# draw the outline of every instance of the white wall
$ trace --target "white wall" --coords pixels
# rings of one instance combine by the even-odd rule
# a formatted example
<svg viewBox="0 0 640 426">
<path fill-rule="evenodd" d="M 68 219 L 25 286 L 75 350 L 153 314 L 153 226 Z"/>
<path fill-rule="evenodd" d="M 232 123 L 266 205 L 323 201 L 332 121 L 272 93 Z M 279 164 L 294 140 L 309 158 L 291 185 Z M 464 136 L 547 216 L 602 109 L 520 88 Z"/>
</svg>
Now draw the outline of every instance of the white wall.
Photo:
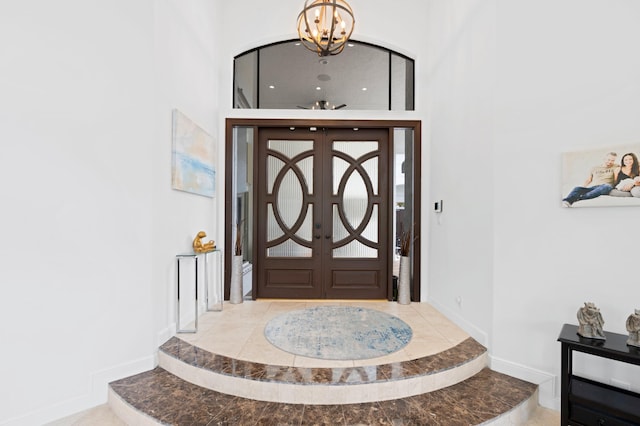
<svg viewBox="0 0 640 426">
<path fill-rule="evenodd" d="M 640 291 L 631 270 L 639 234 L 632 225 L 638 213 L 632 208 L 561 209 L 560 204 L 561 152 L 639 142 L 640 90 L 640 58 L 634 54 L 640 35 L 638 2 L 618 0 L 604 3 L 597 1 L 436 1 L 430 1 L 426 85 L 424 98 L 428 106 L 427 134 L 431 151 L 430 172 L 432 199 L 444 199 L 444 212 L 440 215 L 424 212 L 430 219 L 428 300 L 478 338 L 486 336 L 490 349 L 493 368 L 541 384 L 541 403 L 558 408 L 560 345 L 556 340 L 563 323 L 577 323 L 576 310 L 587 300 L 599 304 L 605 318 L 605 330 L 626 333 L 623 323 L 640 301 Z M 640 374 L 636 369 L 579 356 L 575 357 L 578 373 L 607 382 L 613 379 L 640 390 Z M 455 301 L 462 296 L 462 307 Z"/>
<path fill-rule="evenodd" d="M 494 285 L 493 356 L 517 370 L 517 365 L 555 375 L 560 371 L 560 346 L 556 339 L 563 323 L 577 324 L 576 311 L 586 301 L 596 302 L 605 319 L 605 330 L 626 334 L 625 323 L 627 316 L 640 306 L 640 288 L 633 270 L 640 233 L 634 225 L 639 213 L 635 208 L 604 208 L 568 209 L 560 207 L 561 152 L 640 142 L 640 56 L 636 54 L 640 37 L 640 3 L 628 0 L 586 0 L 543 1 L 506 0 L 498 2 L 497 16 L 498 54 L 496 104 L 496 135 L 493 147 L 494 191 Z M 640 390 L 640 371 L 593 361 L 586 367 L 583 362 L 576 363 L 582 373 L 602 380 L 617 379 L 630 384 L 636 391 Z"/>
<path fill-rule="evenodd" d="M 223 230 L 222 223 L 224 208 L 224 188 L 223 151 L 224 139 L 219 137 L 219 130 L 218 101 L 219 94 L 218 81 L 218 51 L 215 30 L 218 26 L 219 14 L 215 13 L 217 7 L 212 1 L 200 0 L 187 2 L 176 0 L 155 0 L 155 117 L 156 121 L 153 160 L 153 231 L 155 240 L 152 263 L 153 301 L 157 347 L 175 333 L 175 308 L 176 254 L 190 252 L 193 239 L 201 229 L 207 233 L 206 241 L 214 240 L 219 247 L 223 247 Z M 212 136 L 218 148 L 217 161 L 219 165 L 216 176 L 216 197 L 210 198 L 171 189 L 172 112 L 174 108 L 179 110 Z"/>
<path fill-rule="evenodd" d="M 171 108 L 177 108 L 215 135 L 217 119 L 216 55 L 211 21 L 216 21 L 210 1 L 66 1 L 4 1 L 0 18 L 0 126 L 4 148 L 0 168 L 2 204 L 0 240 L 3 294 L 0 298 L 0 340 L 3 350 L 0 365 L 0 425 L 38 425 L 105 402 L 108 382 L 154 367 L 157 347 L 174 329 L 173 296 L 175 253 L 189 250 L 194 234 L 203 228 L 216 240 L 216 200 L 171 190 Z"/>
<path fill-rule="evenodd" d="M 463 327 L 485 346 L 489 344 L 493 303 L 492 297 L 493 277 L 492 256 L 494 239 L 493 218 L 494 185 L 492 144 L 494 120 L 493 111 L 495 75 L 495 0 L 464 1 L 429 1 L 429 9 L 425 15 L 427 52 L 420 62 L 417 86 L 428 115 L 424 128 L 425 138 L 431 150 L 423 173 L 432 191 L 431 200 L 443 200 L 443 213 L 433 213 L 432 202 L 423 207 L 423 218 L 428 236 L 428 258 L 425 265 L 429 281 L 428 301 Z"/>
<path fill-rule="evenodd" d="M 151 2 L 65 0 L 56 2 L 31 1 L 4 2 L 0 16 L 0 36 L 2 43 L 0 58 L 0 124 L 4 151 L 1 157 L 2 200 L 0 254 L 3 293 L 0 299 L 0 340 L 3 349 L 0 367 L 0 424 L 37 424 L 98 403 L 107 396 L 104 382 L 152 364 L 153 332 L 150 297 L 151 290 L 150 269 L 152 241 L 150 184 L 152 178 L 153 106 Z"/>
</svg>

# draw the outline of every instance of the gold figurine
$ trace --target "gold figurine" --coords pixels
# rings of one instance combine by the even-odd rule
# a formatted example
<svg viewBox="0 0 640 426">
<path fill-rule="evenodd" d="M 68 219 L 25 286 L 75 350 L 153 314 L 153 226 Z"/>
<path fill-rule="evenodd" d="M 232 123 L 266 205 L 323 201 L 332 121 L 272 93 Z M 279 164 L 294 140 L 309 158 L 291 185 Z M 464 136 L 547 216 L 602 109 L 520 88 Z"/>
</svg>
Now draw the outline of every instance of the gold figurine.
<svg viewBox="0 0 640 426">
<path fill-rule="evenodd" d="M 215 242 L 212 240 L 203 244 L 202 239 L 206 237 L 206 233 L 204 231 L 200 231 L 196 236 L 193 242 L 193 249 L 195 253 L 204 253 L 212 251 L 215 249 Z"/>
</svg>

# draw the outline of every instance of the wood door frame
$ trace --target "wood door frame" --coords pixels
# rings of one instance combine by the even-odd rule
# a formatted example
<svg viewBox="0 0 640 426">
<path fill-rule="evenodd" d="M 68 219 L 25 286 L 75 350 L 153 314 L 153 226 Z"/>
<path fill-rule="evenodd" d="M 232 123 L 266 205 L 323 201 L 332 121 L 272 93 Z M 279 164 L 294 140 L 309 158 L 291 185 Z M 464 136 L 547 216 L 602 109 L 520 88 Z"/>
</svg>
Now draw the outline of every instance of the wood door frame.
<svg viewBox="0 0 640 426">
<path fill-rule="evenodd" d="M 417 120 L 325 120 L 295 119 L 276 119 L 226 118 L 225 123 L 225 240 L 224 249 L 227 254 L 224 258 L 224 299 L 229 300 L 230 290 L 231 262 L 233 250 L 232 237 L 234 231 L 232 206 L 235 201 L 231 199 L 233 188 L 233 178 L 231 174 L 234 169 L 233 158 L 233 127 L 249 127 L 254 129 L 253 133 L 254 143 L 254 158 L 257 158 L 258 136 L 258 128 L 263 127 L 281 127 L 286 128 L 297 127 L 338 128 L 388 128 L 390 141 L 393 141 L 393 128 L 403 128 L 413 130 L 413 199 L 414 237 L 416 242 L 413 246 L 412 266 L 413 276 L 411 293 L 413 301 L 420 301 L 420 264 L 421 252 L 420 248 L 421 224 L 421 121 Z M 392 258 L 388 260 L 388 282 L 392 282 Z M 394 156 L 390 153 L 388 167 L 392 171 Z M 256 187 L 258 174 L 255 169 L 256 165 L 254 162 L 254 188 Z M 388 230 L 389 241 L 394 241 L 393 228 Z M 388 286 L 387 299 L 392 300 L 392 286 Z M 256 289 L 256 274 L 253 274 L 252 289 Z M 257 204 L 254 203 L 253 218 L 257 218 Z M 393 187 L 389 185 L 389 200 L 393 200 L 392 196 Z M 252 263 L 256 263 L 256 252 L 254 251 Z M 393 203 L 389 203 L 391 215 Z M 252 244 L 256 247 L 256 235 Z M 256 299 L 254 290 L 252 298 Z"/>
</svg>

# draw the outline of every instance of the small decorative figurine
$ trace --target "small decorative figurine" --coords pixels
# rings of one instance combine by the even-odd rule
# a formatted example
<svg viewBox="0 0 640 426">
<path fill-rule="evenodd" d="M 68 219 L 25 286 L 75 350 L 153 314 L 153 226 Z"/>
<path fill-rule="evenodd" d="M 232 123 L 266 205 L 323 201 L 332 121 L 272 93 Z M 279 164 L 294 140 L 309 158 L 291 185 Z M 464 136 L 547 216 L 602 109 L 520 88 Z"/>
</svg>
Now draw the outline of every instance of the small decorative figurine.
<svg viewBox="0 0 640 426">
<path fill-rule="evenodd" d="M 604 322 L 599 309 L 591 302 L 585 302 L 583 307 L 580 308 L 577 313 L 578 322 L 579 322 L 578 334 L 583 337 L 587 338 L 600 339 L 605 340 L 606 338 L 603 331 Z"/>
<path fill-rule="evenodd" d="M 206 237 L 206 233 L 204 231 L 200 231 L 196 236 L 193 242 L 193 249 L 195 253 L 204 253 L 212 251 L 215 249 L 215 242 L 212 240 L 203 244 L 202 239 Z"/>
<path fill-rule="evenodd" d="M 627 345 L 635 346 L 640 347 L 640 309 L 635 309 L 633 314 L 629 316 L 626 322 L 626 327 L 629 334 L 629 338 L 627 341 Z"/>
</svg>

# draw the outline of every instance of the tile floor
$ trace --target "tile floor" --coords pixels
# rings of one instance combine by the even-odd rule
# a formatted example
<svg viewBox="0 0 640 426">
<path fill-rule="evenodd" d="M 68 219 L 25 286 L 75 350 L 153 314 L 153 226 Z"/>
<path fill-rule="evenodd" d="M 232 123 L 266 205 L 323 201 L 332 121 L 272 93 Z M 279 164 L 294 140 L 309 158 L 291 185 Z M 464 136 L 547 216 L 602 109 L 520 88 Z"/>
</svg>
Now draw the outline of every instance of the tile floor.
<svg viewBox="0 0 640 426">
<path fill-rule="evenodd" d="M 222 312 L 207 312 L 199 318 L 197 333 L 181 333 L 177 335 L 180 339 L 213 353 L 237 359 L 266 364 L 300 367 L 349 367 L 375 365 L 414 359 L 442 352 L 460 343 L 469 337 L 466 333 L 452 323 L 430 305 L 425 303 L 413 303 L 406 305 L 383 301 L 306 301 L 260 300 L 234 305 L 226 303 Z M 370 359 L 340 361 L 309 358 L 288 353 L 277 348 L 267 341 L 264 335 L 264 327 L 271 318 L 286 312 L 315 306 L 324 305 L 347 305 L 379 310 L 398 317 L 412 327 L 413 336 L 409 344 L 402 349 L 389 355 Z"/>
<path fill-rule="evenodd" d="M 179 333 L 179 338 L 208 351 L 233 358 L 266 364 L 321 368 L 348 367 L 363 365 L 376 365 L 406 361 L 439 353 L 457 345 L 470 337 L 449 321 L 431 306 L 425 303 L 413 303 L 409 305 L 401 305 L 384 301 L 297 301 L 265 300 L 263 301 L 251 301 L 236 305 L 226 303 L 222 312 L 207 312 L 199 318 L 199 331 L 193 334 Z M 403 349 L 393 354 L 375 359 L 354 361 L 327 361 L 301 357 L 286 353 L 274 347 L 266 341 L 262 332 L 267 321 L 277 315 L 290 310 L 301 309 L 322 304 L 343 304 L 381 310 L 399 317 L 413 328 L 414 333 L 412 341 Z M 51 426 L 85 425 L 124 425 L 106 404 L 95 408 L 52 423 Z M 538 407 L 533 416 L 524 424 L 533 426 L 544 425 L 560 425 L 559 412 Z"/>
</svg>

